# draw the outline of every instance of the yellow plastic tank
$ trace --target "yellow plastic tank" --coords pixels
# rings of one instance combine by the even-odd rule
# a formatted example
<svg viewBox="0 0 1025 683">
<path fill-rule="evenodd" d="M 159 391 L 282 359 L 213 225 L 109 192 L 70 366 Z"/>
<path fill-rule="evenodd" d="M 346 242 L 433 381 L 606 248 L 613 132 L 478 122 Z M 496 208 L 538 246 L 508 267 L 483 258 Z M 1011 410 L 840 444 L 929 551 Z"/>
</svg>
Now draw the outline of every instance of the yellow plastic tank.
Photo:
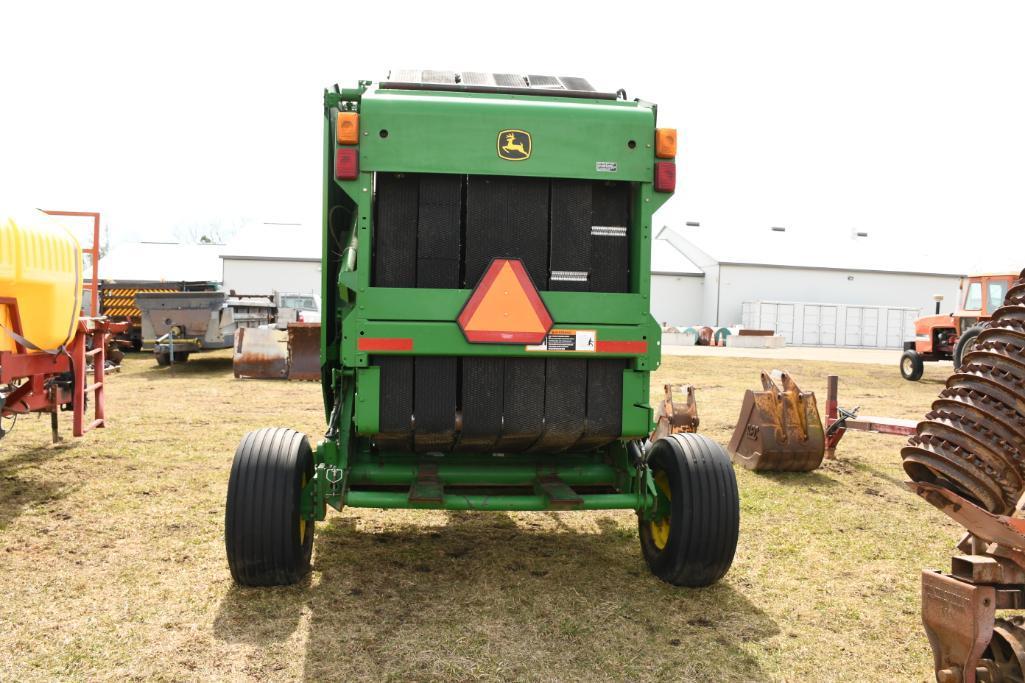
<svg viewBox="0 0 1025 683">
<path fill-rule="evenodd" d="M 82 253 L 77 239 L 53 218 L 38 211 L 14 215 L 0 212 L 0 326 L 0 351 L 16 351 L 15 341 L 9 332 L 14 330 L 14 307 L 4 299 L 15 300 L 22 327 L 22 335 L 31 343 L 43 350 L 53 350 L 69 342 L 75 333 L 81 306 L 82 286 Z"/>
</svg>

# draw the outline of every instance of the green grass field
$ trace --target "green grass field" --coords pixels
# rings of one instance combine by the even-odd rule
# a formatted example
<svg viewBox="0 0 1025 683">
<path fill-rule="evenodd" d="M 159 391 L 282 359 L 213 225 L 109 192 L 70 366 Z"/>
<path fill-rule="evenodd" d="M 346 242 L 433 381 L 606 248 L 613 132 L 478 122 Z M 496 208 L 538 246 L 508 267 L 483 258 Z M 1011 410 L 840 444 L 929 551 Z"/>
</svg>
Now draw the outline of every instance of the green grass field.
<svg viewBox="0 0 1025 683">
<path fill-rule="evenodd" d="M 319 385 L 233 379 L 227 351 L 159 370 L 149 357 L 131 357 L 108 383 L 109 428 L 51 447 L 48 419 L 22 418 L 0 449 L 0 680 L 466 680 L 931 681 L 931 655 L 919 618 L 919 570 L 946 566 L 960 529 L 903 487 L 899 438 L 848 433 L 835 460 L 814 473 L 761 475 L 738 470 L 742 510 L 740 545 L 734 566 L 720 584 L 707 590 L 674 589 L 650 576 L 640 555 L 634 514 L 627 512 L 481 514 L 422 511 L 334 511 L 317 527 L 313 574 L 299 587 L 243 590 L 232 586 L 224 556 L 222 530 L 226 484 L 233 451 L 245 431 L 267 425 L 293 426 L 317 438 L 324 428 Z M 948 371 L 931 365 L 921 383 L 904 382 L 895 367 L 789 361 L 786 367 L 804 389 L 817 391 L 823 410 L 826 374 L 841 375 L 841 406 L 861 405 L 865 413 L 913 418 L 924 414 Z M 702 432 L 723 443 L 729 440 L 745 388 L 756 388 L 762 360 L 668 357 L 651 386 L 671 381 L 697 385 Z"/>
</svg>

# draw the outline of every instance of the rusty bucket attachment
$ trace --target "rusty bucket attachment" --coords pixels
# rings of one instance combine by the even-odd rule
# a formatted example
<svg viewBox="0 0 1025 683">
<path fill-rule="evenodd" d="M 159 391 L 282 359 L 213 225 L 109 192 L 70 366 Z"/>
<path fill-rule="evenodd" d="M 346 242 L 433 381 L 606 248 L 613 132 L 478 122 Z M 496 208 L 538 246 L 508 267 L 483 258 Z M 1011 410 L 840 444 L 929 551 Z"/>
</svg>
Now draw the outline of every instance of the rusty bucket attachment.
<svg viewBox="0 0 1025 683">
<path fill-rule="evenodd" d="M 233 358 L 233 370 L 236 378 L 255 379 L 280 379 L 320 381 L 320 325 L 316 323 L 290 323 L 286 330 L 271 328 L 241 328 L 236 331 Z"/>
<path fill-rule="evenodd" d="M 321 328 L 319 323 L 288 323 L 287 330 L 288 362 L 289 371 L 288 380 L 320 381 L 321 377 L 320 356 L 320 336 Z"/>
<path fill-rule="evenodd" d="M 758 471 L 811 471 L 820 466 L 824 455 L 825 439 L 814 392 L 802 392 L 787 372 L 779 373 L 782 388 L 775 383 L 768 373 L 761 372 L 763 391 L 748 390 L 745 394 L 739 419 L 728 449 L 734 461 L 748 469 Z"/>
<path fill-rule="evenodd" d="M 288 366 L 287 331 L 271 328 L 243 328 L 236 329 L 235 335 L 233 359 L 233 369 L 235 378 L 260 379 L 286 379 L 288 375 Z"/>
<path fill-rule="evenodd" d="M 697 432 L 700 421 L 698 415 L 694 387 L 690 385 L 682 385 L 664 384 L 665 397 L 656 410 L 656 426 L 650 437 L 652 442 L 672 434 Z"/>
</svg>

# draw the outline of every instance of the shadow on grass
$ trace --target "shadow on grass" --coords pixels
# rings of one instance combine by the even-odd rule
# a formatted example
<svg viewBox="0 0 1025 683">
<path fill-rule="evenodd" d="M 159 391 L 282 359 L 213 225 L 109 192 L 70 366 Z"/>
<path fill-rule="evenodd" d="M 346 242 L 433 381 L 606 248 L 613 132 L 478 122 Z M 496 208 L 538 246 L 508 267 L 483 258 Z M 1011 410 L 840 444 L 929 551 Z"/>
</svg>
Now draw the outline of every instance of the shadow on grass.
<svg viewBox="0 0 1025 683">
<path fill-rule="evenodd" d="M 232 359 L 221 357 L 205 357 L 201 354 L 192 354 L 186 362 L 164 367 L 159 367 L 153 359 L 152 366 L 143 371 L 148 380 L 161 380 L 179 377 L 185 378 L 192 377 L 198 377 L 219 374 L 232 373 Z"/>
<path fill-rule="evenodd" d="M 4 529 L 28 507 L 61 498 L 69 494 L 75 488 L 66 482 L 55 480 L 49 476 L 24 477 L 23 473 L 48 461 L 63 452 L 74 448 L 79 444 L 69 441 L 64 441 L 59 444 L 34 447 L 25 447 L 12 453 L 0 450 L 0 530 Z"/>
<path fill-rule="evenodd" d="M 804 472 L 753 472 L 754 476 L 786 486 L 813 487 L 823 487 L 827 488 L 840 485 L 836 480 L 818 471 Z"/>
<path fill-rule="evenodd" d="M 315 557 L 315 579 L 294 587 L 258 590 L 233 588 L 225 596 L 214 625 L 220 639 L 268 645 L 291 637 L 307 610 L 310 615 L 305 671 L 306 680 L 349 679 L 488 679 L 703 678 L 710 680 L 759 680 L 767 678 L 743 644 L 768 638 L 780 632 L 776 624 L 729 584 L 729 576 L 717 586 L 698 590 L 673 587 L 654 578 L 645 567 L 634 528 L 624 528 L 610 516 L 596 518 L 597 533 L 584 532 L 539 514 L 536 522 L 524 515 L 521 527 L 509 515 L 497 513 L 449 513 L 446 526 L 402 525 L 377 533 L 357 532 L 351 519 L 335 519 L 318 527 Z"/>
</svg>

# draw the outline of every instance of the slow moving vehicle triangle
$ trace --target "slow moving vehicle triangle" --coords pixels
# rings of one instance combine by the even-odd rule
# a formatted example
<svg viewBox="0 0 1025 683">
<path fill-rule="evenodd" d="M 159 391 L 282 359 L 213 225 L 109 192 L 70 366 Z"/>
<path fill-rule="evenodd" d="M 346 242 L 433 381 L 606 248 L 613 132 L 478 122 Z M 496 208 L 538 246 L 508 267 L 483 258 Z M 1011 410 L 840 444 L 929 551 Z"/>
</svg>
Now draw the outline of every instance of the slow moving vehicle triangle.
<svg viewBox="0 0 1025 683">
<path fill-rule="evenodd" d="M 510 343 L 537 344 L 543 341 L 553 322 L 549 313 L 520 259 L 504 259 L 496 258 L 492 262 L 465 305 L 458 318 L 458 322 L 467 340 L 472 343 Z"/>
</svg>

